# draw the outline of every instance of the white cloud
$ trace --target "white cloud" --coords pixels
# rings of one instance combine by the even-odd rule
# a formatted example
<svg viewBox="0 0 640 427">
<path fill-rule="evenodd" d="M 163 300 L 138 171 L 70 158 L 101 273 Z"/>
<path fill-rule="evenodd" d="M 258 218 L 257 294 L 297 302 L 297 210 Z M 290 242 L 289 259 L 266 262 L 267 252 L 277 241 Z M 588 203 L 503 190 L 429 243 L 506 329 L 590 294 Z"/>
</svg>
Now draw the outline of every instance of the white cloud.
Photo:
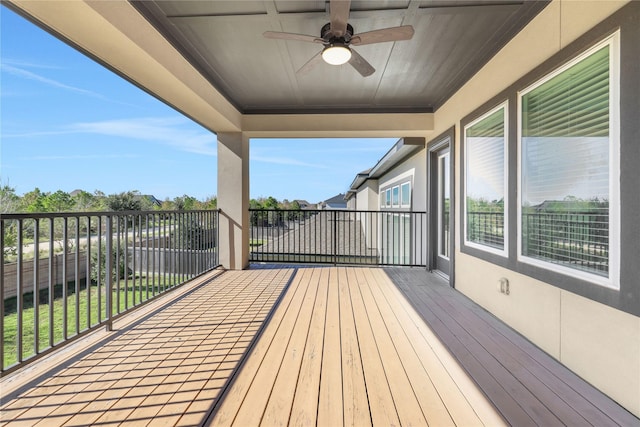
<svg viewBox="0 0 640 427">
<path fill-rule="evenodd" d="M 294 166 L 300 166 L 314 168 L 319 168 L 324 169 L 328 166 L 318 164 L 314 164 L 286 157 L 268 157 L 256 155 L 251 155 L 250 160 L 265 163 L 285 165 Z"/>
<path fill-rule="evenodd" d="M 183 151 L 212 156 L 217 155 L 217 140 L 216 135 L 205 130 L 197 130 L 192 127 L 193 122 L 183 117 L 171 117 L 169 118 L 144 118 L 126 119 L 76 123 L 67 127 L 70 132 L 95 134 L 134 139 L 161 143 Z"/>
<path fill-rule="evenodd" d="M 54 87 L 75 92 L 81 94 L 104 99 L 104 97 L 98 93 L 66 84 L 40 75 L 32 72 L 25 69 L 13 66 L 3 61 L 0 67 L 2 70 L 13 75 L 32 80 Z"/>
<path fill-rule="evenodd" d="M 137 155 L 119 154 L 114 154 L 112 155 L 61 155 L 41 156 L 27 157 L 23 159 L 30 160 L 76 160 L 99 159 L 111 159 L 134 158 L 141 157 Z"/>
</svg>

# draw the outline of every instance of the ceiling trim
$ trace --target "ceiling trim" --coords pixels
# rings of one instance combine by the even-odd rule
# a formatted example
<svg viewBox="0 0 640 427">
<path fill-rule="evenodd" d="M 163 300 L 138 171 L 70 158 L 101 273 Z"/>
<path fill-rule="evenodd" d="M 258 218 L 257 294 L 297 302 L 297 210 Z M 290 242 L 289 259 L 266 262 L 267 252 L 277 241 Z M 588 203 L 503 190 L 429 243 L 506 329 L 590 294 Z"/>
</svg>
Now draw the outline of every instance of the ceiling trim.
<svg viewBox="0 0 640 427">
<path fill-rule="evenodd" d="M 243 132 L 253 138 L 283 137 L 298 138 L 306 137 L 325 138 L 372 137 L 396 138 L 403 137 L 426 137 L 434 131 L 434 115 L 430 113 L 398 114 L 386 114 L 370 113 L 368 114 L 313 114 L 251 115 L 244 115 L 242 124 Z"/>
</svg>

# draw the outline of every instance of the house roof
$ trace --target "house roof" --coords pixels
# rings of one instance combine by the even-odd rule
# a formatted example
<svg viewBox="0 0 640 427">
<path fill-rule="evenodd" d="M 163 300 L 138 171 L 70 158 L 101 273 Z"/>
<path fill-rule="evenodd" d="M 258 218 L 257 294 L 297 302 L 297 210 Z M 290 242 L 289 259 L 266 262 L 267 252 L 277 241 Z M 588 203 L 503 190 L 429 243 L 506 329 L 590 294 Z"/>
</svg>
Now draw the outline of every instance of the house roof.
<svg viewBox="0 0 640 427">
<path fill-rule="evenodd" d="M 346 195 L 343 193 L 341 193 L 328 199 L 322 202 L 324 204 L 333 204 L 344 205 L 345 203 L 344 196 Z"/>
<path fill-rule="evenodd" d="M 410 156 L 425 147 L 425 138 L 413 137 L 415 138 L 402 138 L 396 142 L 386 154 L 371 168 L 357 174 L 352 183 L 345 199 L 351 198 L 350 193 L 355 194 L 360 187 L 369 179 L 376 179 L 380 177 Z"/>
</svg>

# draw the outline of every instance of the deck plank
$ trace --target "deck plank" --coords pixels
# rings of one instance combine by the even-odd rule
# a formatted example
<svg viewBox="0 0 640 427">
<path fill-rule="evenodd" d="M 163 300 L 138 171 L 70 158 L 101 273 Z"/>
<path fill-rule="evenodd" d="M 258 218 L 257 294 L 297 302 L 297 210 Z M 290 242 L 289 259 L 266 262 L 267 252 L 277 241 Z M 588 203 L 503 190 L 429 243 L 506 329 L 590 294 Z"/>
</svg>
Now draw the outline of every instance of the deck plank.
<svg viewBox="0 0 640 427">
<path fill-rule="evenodd" d="M 343 403 L 341 350 L 339 296 L 339 273 L 334 269 L 322 269 L 327 277 L 327 303 L 324 331 L 324 341 L 318 344 L 323 346 L 322 357 L 322 367 L 320 379 L 320 387 L 318 399 L 318 407 L 317 424 L 323 426 L 333 426 L 340 425 L 343 421 Z"/>
<path fill-rule="evenodd" d="M 478 418 L 481 424 L 492 426 L 496 426 L 505 424 L 504 420 L 500 417 L 481 391 L 473 384 L 469 384 L 469 376 L 451 356 L 448 351 L 414 309 L 406 303 L 404 296 L 394 287 L 384 287 L 384 292 L 390 305 L 396 306 L 393 312 L 402 324 L 405 332 L 420 359 L 429 378 L 445 406 L 448 413 L 456 425 L 471 425 L 478 424 Z"/>
<path fill-rule="evenodd" d="M 349 290 L 349 283 L 356 283 L 356 269 L 346 269 L 340 279 L 338 288 L 341 319 L 341 339 L 342 361 L 344 426 L 363 426 L 371 425 L 371 419 L 362 363 L 358 337 Z"/>
<path fill-rule="evenodd" d="M 373 425 L 399 425 L 400 422 L 389 385 L 375 340 L 374 333 L 370 324 L 365 305 L 358 283 L 359 280 L 356 273 L 354 282 L 349 282 L 349 287 L 355 323 L 357 330 L 364 375 L 372 421 Z"/>
<path fill-rule="evenodd" d="M 416 395 L 414 386 L 408 376 L 388 326 L 388 322 L 384 320 L 379 305 L 380 293 L 375 284 L 371 269 L 362 271 L 358 285 L 364 303 L 371 328 L 375 332 L 374 337 L 375 343 L 385 374 L 390 392 L 394 398 L 394 402 L 399 420 L 401 425 L 428 425 Z M 420 372 L 411 370 L 411 377 L 416 375 Z"/>
<path fill-rule="evenodd" d="M 273 348 L 274 352 L 281 354 L 280 363 L 260 424 L 268 426 L 282 426 L 287 425 L 290 415 L 302 362 L 312 317 L 314 307 L 317 300 L 318 288 L 318 282 L 313 280 L 313 273 L 304 285 L 307 289 L 299 311 L 294 321 L 293 328 L 285 348 L 281 349 Z M 248 399 L 246 403 L 252 406 L 257 413 L 260 407 L 255 401 Z M 244 423 L 240 417 L 238 423 L 242 425 L 257 425 L 257 423 Z"/>
<path fill-rule="evenodd" d="M 316 424 L 318 409 L 318 398 L 323 358 L 323 339 L 327 314 L 328 284 L 328 269 L 315 269 L 311 281 L 318 284 L 317 298 L 312 315 L 310 326 L 299 375 L 297 379 L 297 385 L 290 416 L 290 424 L 296 426 L 307 426 Z"/>
<path fill-rule="evenodd" d="M 267 380 L 272 377 L 273 372 L 269 373 L 267 369 L 260 369 L 262 365 L 271 367 L 270 363 L 274 363 L 279 367 L 279 362 L 270 349 L 283 347 L 282 341 L 290 338 L 278 333 L 279 330 L 290 330 L 297 316 L 297 312 L 306 294 L 306 288 L 299 285 L 310 278 L 310 270 L 304 270 L 297 274 L 276 311 L 263 332 L 257 344 L 252 350 L 251 355 L 243 366 L 241 372 L 236 377 L 232 386 L 224 396 L 224 400 L 215 413 L 216 425 L 225 426 L 246 424 L 248 418 L 253 418 L 254 425 L 258 424 L 262 416 L 272 385 Z M 246 404 L 247 400 L 253 403 L 262 400 L 262 407 L 252 407 Z M 237 417 L 241 408 L 245 409 L 241 417 Z M 294 314 L 290 315 L 290 307 Z M 256 393 L 256 389 L 262 391 Z M 260 389 L 262 384 L 265 388 Z"/>
</svg>

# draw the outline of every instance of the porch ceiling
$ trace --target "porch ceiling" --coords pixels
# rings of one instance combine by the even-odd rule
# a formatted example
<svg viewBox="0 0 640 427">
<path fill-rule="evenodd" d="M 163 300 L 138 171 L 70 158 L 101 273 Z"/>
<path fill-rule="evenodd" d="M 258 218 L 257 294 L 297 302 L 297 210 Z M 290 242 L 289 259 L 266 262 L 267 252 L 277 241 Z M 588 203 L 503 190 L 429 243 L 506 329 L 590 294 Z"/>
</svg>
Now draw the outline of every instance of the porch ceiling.
<svg viewBox="0 0 640 427">
<path fill-rule="evenodd" d="M 318 44 L 265 39 L 261 34 L 268 30 L 318 35 L 321 27 L 329 21 L 329 2 L 324 0 L 292 1 L 200 1 L 160 0 L 108 2 L 87 2 L 10 0 L 6 4 L 95 58 L 133 82 L 215 132 L 256 131 L 263 135 L 289 128 L 291 135 L 340 136 L 370 128 L 379 136 L 412 136 L 412 130 L 431 130 L 433 125 L 429 116 L 466 82 L 475 72 L 547 5 L 548 1 L 491 0 L 416 0 L 352 1 L 349 21 L 357 33 L 393 26 L 412 25 L 416 33 L 410 41 L 359 46 L 355 49 L 377 69 L 373 75 L 363 78 L 351 66 L 330 66 L 321 62 L 307 74 L 301 75 L 295 72 L 322 48 Z M 312 113 L 315 119 L 287 125 L 278 124 Z M 414 118 L 415 122 L 399 121 L 400 116 Z M 315 130 L 309 123 L 318 123 Z"/>
</svg>

